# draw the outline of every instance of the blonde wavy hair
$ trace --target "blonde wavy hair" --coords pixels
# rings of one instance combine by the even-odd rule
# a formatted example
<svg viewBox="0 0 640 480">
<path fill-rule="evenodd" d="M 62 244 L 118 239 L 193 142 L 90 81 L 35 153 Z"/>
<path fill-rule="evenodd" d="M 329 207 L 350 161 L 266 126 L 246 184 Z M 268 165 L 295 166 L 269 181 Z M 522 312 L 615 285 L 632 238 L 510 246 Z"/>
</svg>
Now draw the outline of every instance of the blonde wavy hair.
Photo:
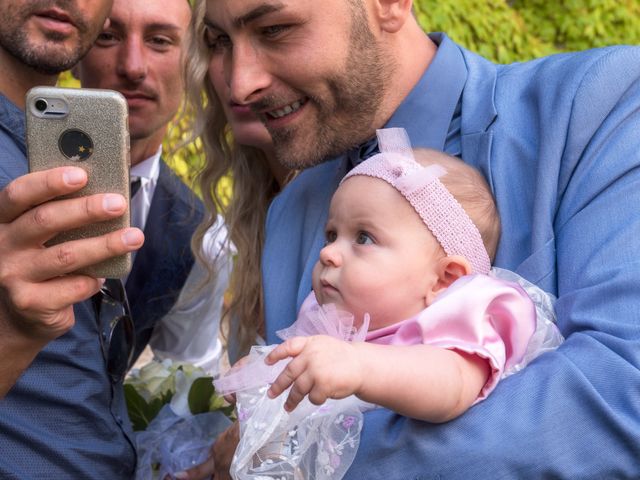
<svg viewBox="0 0 640 480">
<path fill-rule="evenodd" d="M 237 252 L 230 284 L 230 298 L 222 319 L 222 332 L 226 337 L 233 336 L 237 339 L 239 354 L 244 354 L 255 341 L 257 335 L 264 336 L 264 302 L 260 268 L 265 232 L 265 222 L 268 205 L 281 188 L 270 169 L 265 155 L 261 150 L 235 143 L 219 99 L 208 78 L 210 54 L 204 39 L 205 33 L 204 18 L 206 7 L 206 0 L 195 0 L 185 62 L 185 85 L 187 93 L 186 110 L 189 114 L 193 138 L 200 137 L 206 160 L 195 178 L 201 190 L 206 211 L 205 217 L 192 238 L 193 253 L 203 260 L 203 240 L 206 232 L 215 222 L 218 211 L 224 217 L 231 241 Z M 232 179 L 233 187 L 230 195 L 218 188 L 219 182 L 228 175 Z M 210 270 L 210 280 L 214 273 Z"/>
</svg>

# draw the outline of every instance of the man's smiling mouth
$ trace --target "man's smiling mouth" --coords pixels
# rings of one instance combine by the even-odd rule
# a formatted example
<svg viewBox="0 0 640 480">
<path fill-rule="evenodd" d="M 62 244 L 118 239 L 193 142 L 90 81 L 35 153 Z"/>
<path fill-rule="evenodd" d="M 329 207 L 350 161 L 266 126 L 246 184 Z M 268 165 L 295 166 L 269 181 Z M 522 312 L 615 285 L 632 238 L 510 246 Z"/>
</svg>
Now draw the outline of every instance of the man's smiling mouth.
<svg viewBox="0 0 640 480">
<path fill-rule="evenodd" d="M 303 100 L 298 100 L 282 108 L 266 112 L 266 116 L 273 119 L 278 119 L 295 112 L 301 108 L 306 102 L 304 98 Z"/>
</svg>

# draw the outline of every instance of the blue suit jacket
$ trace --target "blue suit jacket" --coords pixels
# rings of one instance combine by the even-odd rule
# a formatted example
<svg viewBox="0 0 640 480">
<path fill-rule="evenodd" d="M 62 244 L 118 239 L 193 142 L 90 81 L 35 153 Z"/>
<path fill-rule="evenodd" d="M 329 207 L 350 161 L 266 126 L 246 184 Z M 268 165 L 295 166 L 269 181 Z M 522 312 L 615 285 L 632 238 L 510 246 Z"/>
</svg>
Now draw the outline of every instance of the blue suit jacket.
<svg viewBox="0 0 640 480">
<path fill-rule="evenodd" d="M 171 308 L 175 303 L 194 263 L 194 258 L 190 248 L 191 237 L 203 216 L 203 205 L 196 195 L 174 174 L 165 162 L 161 160 L 158 181 L 155 189 L 145 227 L 145 242 L 142 248 L 137 252 L 131 272 L 127 280 L 126 287 L 132 314 L 136 327 L 136 349 L 134 355 L 136 359 L 148 343 L 154 328 L 157 323 Z"/>
<path fill-rule="evenodd" d="M 640 48 L 619 47 L 555 56 L 521 64 L 498 66 L 460 48 L 468 73 L 462 96 L 461 143 L 463 160 L 482 169 L 497 199 L 503 230 L 495 265 L 513 270 L 558 296 L 558 323 L 567 341 L 556 351 L 543 355 L 518 374 L 503 380 L 489 398 L 453 421 L 438 425 L 412 420 L 380 408 L 367 413 L 357 456 L 345 479 L 590 478 L 640 478 L 640 242 Z M 266 300 L 267 342 L 278 341 L 273 332 L 292 322 L 298 307 L 311 289 L 310 274 L 324 241 L 323 228 L 330 198 L 347 167 L 343 158 L 337 158 L 302 173 L 273 203 L 267 221 L 267 235 L 263 263 Z M 392 118 L 388 126 L 405 126 L 415 146 L 421 146 L 421 129 L 431 121 L 417 107 L 410 118 Z"/>
</svg>

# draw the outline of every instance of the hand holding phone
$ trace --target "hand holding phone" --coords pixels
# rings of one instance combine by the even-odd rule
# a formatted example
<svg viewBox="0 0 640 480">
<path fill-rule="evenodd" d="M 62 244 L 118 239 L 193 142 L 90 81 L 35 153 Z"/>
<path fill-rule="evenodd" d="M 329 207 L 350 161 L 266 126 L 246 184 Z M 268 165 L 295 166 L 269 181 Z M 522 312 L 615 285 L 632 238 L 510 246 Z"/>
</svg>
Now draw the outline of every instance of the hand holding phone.
<svg viewBox="0 0 640 480">
<path fill-rule="evenodd" d="M 88 175 L 88 183 L 82 190 L 63 198 L 72 198 L 100 193 L 120 193 L 129 202 L 129 144 L 127 103 L 123 96 L 116 91 L 91 89 L 74 89 L 50 87 L 35 87 L 28 92 L 26 98 L 26 132 L 29 167 L 32 172 L 70 165 L 84 169 Z M 103 235 L 130 225 L 129 209 L 121 217 L 62 232 L 47 242 L 48 245 Z M 77 272 L 97 277 L 118 278 L 127 274 L 131 267 L 131 254 L 127 253 L 82 269 Z"/>
</svg>

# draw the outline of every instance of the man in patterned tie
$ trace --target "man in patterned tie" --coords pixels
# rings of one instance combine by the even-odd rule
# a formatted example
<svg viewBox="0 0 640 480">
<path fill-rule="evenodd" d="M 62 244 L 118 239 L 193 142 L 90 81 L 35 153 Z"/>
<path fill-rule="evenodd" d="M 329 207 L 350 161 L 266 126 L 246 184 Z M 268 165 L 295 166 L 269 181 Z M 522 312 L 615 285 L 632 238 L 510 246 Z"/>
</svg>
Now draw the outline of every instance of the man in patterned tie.
<svg viewBox="0 0 640 480">
<path fill-rule="evenodd" d="M 183 49 L 191 15 L 191 9 L 187 0 L 114 0 L 108 27 L 101 32 L 93 47 L 73 71 L 84 87 L 113 89 L 123 94 L 128 102 L 132 185 L 131 214 L 132 224 L 145 232 L 145 245 L 135 254 L 133 267 L 125 283 L 136 329 L 136 358 L 148 343 L 157 357 L 190 362 L 216 374 L 222 348 L 218 335 L 223 296 L 231 266 L 229 253 L 224 246 L 226 231 L 220 219 L 209 232 L 209 250 L 204 252 L 215 272 L 215 285 L 201 288 L 208 269 L 192 256 L 190 248 L 191 235 L 203 215 L 203 207 L 196 195 L 180 181 L 163 160 L 162 143 L 170 123 L 177 113 L 183 94 Z"/>
</svg>

